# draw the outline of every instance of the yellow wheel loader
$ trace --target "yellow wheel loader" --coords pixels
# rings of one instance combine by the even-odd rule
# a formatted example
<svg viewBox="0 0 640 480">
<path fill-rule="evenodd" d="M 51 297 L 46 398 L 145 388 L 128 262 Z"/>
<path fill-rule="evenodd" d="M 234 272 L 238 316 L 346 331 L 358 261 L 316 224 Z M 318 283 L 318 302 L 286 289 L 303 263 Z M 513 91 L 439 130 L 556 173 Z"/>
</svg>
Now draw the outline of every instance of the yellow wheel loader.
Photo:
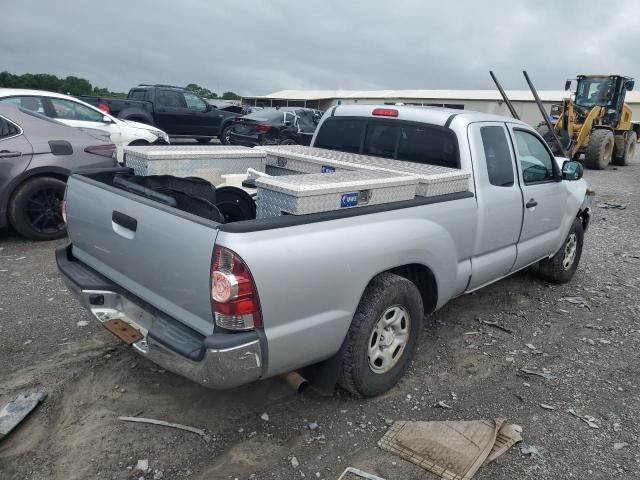
<svg viewBox="0 0 640 480">
<path fill-rule="evenodd" d="M 602 170 L 610 163 L 617 165 L 626 165 L 633 158 L 640 131 L 640 124 L 632 123 L 632 112 L 630 106 L 624 103 L 626 92 L 633 89 L 634 81 L 631 77 L 612 75 L 578 75 L 576 92 L 568 98 L 564 99 L 559 109 L 559 115 L 553 126 L 555 133 L 568 157 L 577 160 L 584 153 L 584 163 L 589 168 Z M 547 125 L 542 123 L 537 129 L 558 156 L 562 154 Z M 570 90 L 572 81 L 568 80 L 565 85 L 565 90 Z"/>
</svg>

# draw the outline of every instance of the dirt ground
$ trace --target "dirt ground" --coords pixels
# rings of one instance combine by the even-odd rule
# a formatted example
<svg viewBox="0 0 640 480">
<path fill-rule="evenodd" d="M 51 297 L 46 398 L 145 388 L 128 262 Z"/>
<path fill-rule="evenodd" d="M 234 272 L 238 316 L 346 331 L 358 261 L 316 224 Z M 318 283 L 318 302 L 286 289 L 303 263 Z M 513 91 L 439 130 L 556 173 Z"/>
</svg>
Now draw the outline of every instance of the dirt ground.
<svg viewBox="0 0 640 480">
<path fill-rule="evenodd" d="M 640 303 L 637 296 L 640 283 L 640 161 L 629 166 L 585 173 L 597 194 L 591 227 L 587 234 L 581 263 L 573 282 L 560 287 L 546 284 L 527 271 L 454 301 L 426 320 L 414 363 L 400 385 L 381 397 L 360 401 L 340 392 L 330 399 L 294 393 L 278 378 L 262 381 L 230 391 L 211 391 L 149 364 L 101 328 L 67 291 L 56 272 L 52 250 L 62 242 L 34 243 L 0 231 L 0 407 L 20 393 L 44 389 L 49 396 L 30 417 L 0 443 L 0 479 L 285 479 L 308 478 L 336 479 L 347 466 L 355 466 L 390 480 L 431 479 L 431 474 L 376 447 L 390 420 L 486 419 L 503 416 L 523 427 L 524 444 L 537 447 L 538 455 L 524 455 L 517 446 L 478 473 L 476 479 L 640 479 L 640 365 Z M 120 415 L 135 415 L 176 422 L 204 429 L 213 437 L 208 443 L 196 434 L 158 426 L 119 422 Z M 547 379 L 522 373 L 522 368 L 549 372 L 554 378 Z M 138 460 L 148 460 L 151 471 L 145 474 L 134 469 Z M 597 429 L 567 412 L 593 416 Z M 512 333 L 481 324 L 478 320 L 497 321 Z M 625 210 L 598 208 L 604 201 L 625 205 Z M 446 401 L 453 409 L 437 408 L 438 401 Z M 317 430 L 307 427 L 317 421 Z"/>
</svg>

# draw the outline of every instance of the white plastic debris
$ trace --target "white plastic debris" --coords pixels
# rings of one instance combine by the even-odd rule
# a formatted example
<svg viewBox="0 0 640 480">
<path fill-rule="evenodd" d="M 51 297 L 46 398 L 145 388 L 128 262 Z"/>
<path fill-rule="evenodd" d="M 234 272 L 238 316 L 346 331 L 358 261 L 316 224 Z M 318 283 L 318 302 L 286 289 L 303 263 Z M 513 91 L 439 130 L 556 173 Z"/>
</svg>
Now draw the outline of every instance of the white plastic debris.
<svg viewBox="0 0 640 480">
<path fill-rule="evenodd" d="M 264 421 L 269 421 L 269 416 L 266 412 L 262 414 L 260 418 Z"/>
<path fill-rule="evenodd" d="M 294 455 L 291 459 L 291 464 L 293 468 L 298 468 L 299 466 L 299 462 L 298 460 Z"/>
</svg>

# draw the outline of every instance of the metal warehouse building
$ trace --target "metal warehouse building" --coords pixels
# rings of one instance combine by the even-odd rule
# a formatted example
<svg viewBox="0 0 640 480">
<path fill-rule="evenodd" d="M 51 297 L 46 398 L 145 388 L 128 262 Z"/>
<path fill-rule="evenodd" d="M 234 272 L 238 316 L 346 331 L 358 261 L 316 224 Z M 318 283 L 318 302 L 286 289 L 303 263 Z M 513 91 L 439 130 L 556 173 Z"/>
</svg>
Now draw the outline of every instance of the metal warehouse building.
<svg viewBox="0 0 640 480">
<path fill-rule="evenodd" d="M 334 105 L 341 104 L 389 104 L 402 103 L 408 105 L 414 105 L 471 110 L 509 116 L 509 112 L 498 91 L 490 90 L 382 90 L 366 91 L 344 90 L 284 90 L 268 95 L 242 98 L 242 103 L 246 105 L 267 107 L 286 106 L 310 107 L 325 110 Z M 536 125 L 541 122 L 541 117 L 530 91 L 520 90 L 512 90 L 506 92 L 521 118 L 529 124 Z M 564 91 L 539 91 L 538 93 L 545 106 L 546 111 L 550 111 L 551 105 L 560 103 L 569 93 Z M 627 92 L 626 101 L 633 110 L 633 120 L 640 121 L 640 92 Z"/>
</svg>

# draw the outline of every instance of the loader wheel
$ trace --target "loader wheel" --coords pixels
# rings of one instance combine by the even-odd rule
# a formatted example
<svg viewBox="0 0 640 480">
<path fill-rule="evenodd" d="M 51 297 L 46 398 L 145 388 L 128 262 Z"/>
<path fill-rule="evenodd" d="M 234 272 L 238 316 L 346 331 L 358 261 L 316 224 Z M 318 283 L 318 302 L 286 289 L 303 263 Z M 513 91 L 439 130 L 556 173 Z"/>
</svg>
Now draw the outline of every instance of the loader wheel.
<svg viewBox="0 0 640 480">
<path fill-rule="evenodd" d="M 597 129 L 592 131 L 585 151 L 585 164 L 587 168 L 599 170 L 605 169 L 612 159 L 614 147 L 614 136 L 611 131 L 604 129 Z"/>
<path fill-rule="evenodd" d="M 568 234 L 560 250 L 553 256 L 539 262 L 538 267 L 538 272 L 541 277 L 548 282 L 560 284 L 569 282 L 574 275 L 580 261 L 583 245 L 584 229 L 580 218 L 575 218 Z"/>
<path fill-rule="evenodd" d="M 628 165 L 630 161 L 634 159 L 637 140 L 637 134 L 631 131 L 625 143 L 625 147 L 623 155 L 621 157 L 613 159 L 613 164 L 619 166 L 624 166 Z"/>
<path fill-rule="evenodd" d="M 562 155 L 558 148 L 548 127 L 544 124 L 537 127 L 536 130 L 543 138 L 547 143 L 551 149 L 553 154 L 558 156 Z M 568 133 L 566 129 L 561 129 L 556 131 L 556 133 L 562 145 L 565 150 L 567 149 L 570 143 L 570 138 Z"/>
<path fill-rule="evenodd" d="M 376 396 L 392 388 L 400 379 L 410 364 L 417 342 L 424 313 L 421 295 L 415 284 L 403 277 L 389 273 L 382 273 L 373 279 L 365 291 L 360 301 L 343 345 L 343 362 L 338 382 L 344 388 L 355 396 L 364 397 Z"/>
</svg>

